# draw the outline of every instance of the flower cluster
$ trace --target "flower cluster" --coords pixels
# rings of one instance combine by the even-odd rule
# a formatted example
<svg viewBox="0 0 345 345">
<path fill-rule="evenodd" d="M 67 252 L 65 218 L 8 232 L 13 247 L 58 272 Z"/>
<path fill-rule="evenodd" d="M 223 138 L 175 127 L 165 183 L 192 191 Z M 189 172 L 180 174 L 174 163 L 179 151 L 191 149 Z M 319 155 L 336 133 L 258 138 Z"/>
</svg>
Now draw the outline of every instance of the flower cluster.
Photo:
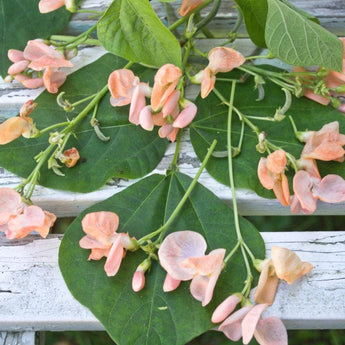
<svg viewBox="0 0 345 345">
<path fill-rule="evenodd" d="M 39 207 L 34 205 L 28 205 L 23 202 L 20 194 L 12 189 L 8 188 L 0 188 L 0 231 L 4 232 L 8 239 L 22 238 L 34 231 L 38 232 L 44 239 L 48 234 L 56 219 L 56 216 L 50 212 L 44 211 Z"/>
<path fill-rule="evenodd" d="M 182 75 L 182 71 L 178 67 L 171 64 L 165 64 L 156 73 L 152 90 L 147 83 L 140 82 L 139 78 L 131 71 L 126 69 L 117 70 L 111 73 L 108 80 L 108 84 L 111 95 L 110 101 L 113 106 L 122 106 L 130 104 L 129 117 L 129 121 L 135 125 L 139 125 L 146 130 L 153 130 L 155 125 L 160 126 L 158 133 L 160 137 L 167 138 L 171 141 L 175 141 L 179 129 L 188 126 L 195 117 L 197 110 L 195 104 L 181 97 L 181 93 L 176 88 Z M 151 97 L 150 105 L 146 105 L 146 97 Z"/>
<path fill-rule="evenodd" d="M 277 150 L 270 154 L 265 158 L 260 159 L 258 167 L 258 176 L 261 183 L 266 189 L 272 189 L 280 203 L 284 206 L 291 205 L 291 209 L 292 213 L 296 213 L 301 212 L 305 214 L 312 214 L 316 209 L 318 200 L 330 203 L 337 203 L 345 200 L 345 180 L 341 177 L 334 174 L 330 174 L 321 179 L 321 177 L 315 160 L 344 162 L 344 151 L 343 147 L 345 144 L 345 135 L 339 133 L 339 123 L 336 121 L 325 125 L 318 131 L 310 131 L 299 133 L 299 136 L 305 143 L 300 159 L 297 161 L 298 169 L 293 179 L 293 188 L 294 194 L 291 201 L 288 182 L 285 172 L 287 162 L 285 150 Z"/>
<path fill-rule="evenodd" d="M 37 88 L 43 86 L 51 93 L 57 93 L 59 88 L 65 81 L 67 77 L 65 72 L 59 69 L 62 67 L 73 67 L 73 65 L 63 54 L 47 44 L 41 39 L 35 39 L 28 42 L 23 52 L 12 48 L 8 52 L 8 57 L 13 63 L 8 70 L 8 75 L 5 79 L 5 81 L 11 81 L 14 79 L 28 88 Z"/>
<path fill-rule="evenodd" d="M 162 243 L 158 252 L 159 259 L 161 265 L 167 272 L 166 278 L 164 283 L 163 290 L 167 292 L 177 288 L 181 281 L 186 281 L 191 280 L 190 291 L 194 298 L 202 302 L 203 307 L 211 301 L 213 295 L 213 291 L 224 264 L 223 260 L 225 255 L 226 250 L 222 248 L 211 251 L 208 255 L 205 255 L 207 244 L 203 236 L 196 232 L 187 230 L 172 233 L 167 236 Z"/>
</svg>

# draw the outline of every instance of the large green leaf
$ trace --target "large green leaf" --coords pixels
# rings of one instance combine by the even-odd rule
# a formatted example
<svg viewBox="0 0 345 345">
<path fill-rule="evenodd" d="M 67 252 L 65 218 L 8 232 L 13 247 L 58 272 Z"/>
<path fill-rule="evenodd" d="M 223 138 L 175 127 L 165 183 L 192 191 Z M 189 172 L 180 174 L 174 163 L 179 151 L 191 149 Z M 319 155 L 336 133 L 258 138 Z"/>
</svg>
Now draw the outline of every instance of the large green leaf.
<svg viewBox="0 0 345 345">
<path fill-rule="evenodd" d="M 265 36 L 265 27 L 267 12 L 267 0 L 234 0 L 239 6 L 243 15 L 247 31 L 251 39 L 257 46 L 262 47 L 266 47 Z"/>
<path fill-rule="evenodd" d="M 75 220 L 66 232 L 61 244 L 59 254 L 59 263 L 61 271 L 68 287 L 75 298 L 90 309 L 101 322 L 118 345 L 148 344 L 153 345 L 181 345 L 214 326 L 210 321 L 211 314 L 217 304 L 231 293 L 242 290 L 246 274 L 242 257 L 239 252 L 230 260 L 220 276 L 214 292 L 214 300 L 205 308 L 189 294 L 189 282 L 185 282 L 174 292 L 164 293 L 162 288 L 166 272 L 154 261 L 150 272 L 146 274 L 146 287 L 138 293 L 134 293 L 131 288 L 132 276 L 138 265 L 146 257 L 140 252 L 128 252 L 117 275 L 111 278 L 107 277 L 104 271 L 104 260 L 88 262 L 89 250 L 80 249 L 78 242 L 84 234 L 81 228 L 81 220 L 85 213 L 103 210 L 116 212 L 119 216 L 120 222 L 118 232 L 127 232 L 132 236 L 139 238 L 161 226 L 171 214 L 189 186 L 191 179 L 183 174 L 175 173 L 168 176 L 152 175 L 136 183 L 122 192 L 88 209 Z M 207 239 L 208 251 L 218 248 L 226 248 L 228 253 L 236 242 L 236 237 L 232 212 L 220 199 L 198 183 L 178 216 L 168 231 L 194 230 L 199 232 Z M 256 229 L 246 220 L 241 217 L 240 222 L 246 242 L 258 258 L 263 258 L 265 254 L 263 241 Z"/>
<path fill-rule="evenodd" d="M 267 46 L 276 57 L 291 65 L 300 66 L 320 65 L 338 71 L 342 71 L 343 46 L 341 41 L 335 36 L 313 21 L 310 20 L 305 16 L 279 0 L 268 0 L 268 11 L 265 32 L 265 38 Z"/>
<path fill-rule="evenodd" d="M 76 138 L 72 136 L 66 148 L 75 147 L 80 151 L 81 161 L 72 169 L 64 168 L 60 169 L 67 176 L 58 176 L 48 169 L 46 163 L 42 168 L 39 183 L 47 187 L 82 192 L 86 192 L 98 189 L 109 179 L 113 177 L 134 178 L 142 177 L 154 169 L 161 160 L 165 152 L 168 143 L 167 139 L 160 139 L 156 131 L 149 132 L 128 122 L 129 106 L 115 108 L 110 105 L 108 93 L 100 102 L 97 118 L 105 135 L 110 137 L 110 141 L 104 142 L 97 138 L 90 124 L 91 113 L 80 124 L 75 130 Z M 70 75 L 60 91 L 66 91 L 66 98 L 73 102 L 93 94 L 103 88 L 107 83 L 109 74 L 114 70 L 123 67 L 127 62 L 109 53 L 91 64 Z M 35 139 L 29 139 L 20 138 L 9 144 L 2 146 L 0 152 L 0 166 L 5 168 L 20 176 L 27 177 L 35 166 L 34 157 L 48 146 L 48 135 Z M 64 112 L 56 103 L 56 96 L 45 92 L 36 99 L 38 106 L 32 114 L 37 127 L 41 129 L 56 123 L 65 121 L 66 117 L 76 116 L 85 106 L 85 104 L 80 105 L 71 113 Z M 143 81 L 147 81 L 154 76 L 152 70 L 137 67 L 134 71 Z"/>
<path fill-rule="evenodd" d="M 205 155 L 210 144 L 215 139 L 219 140 L 215 151 L 221 151 L 226 150 L 227 141 L 226 135 L 228 108 L 222 104 L 213 92 L 204 100 L 199 97 L 196 102 L 198 109 L 197 117 L 192 123 L 190 133 L 193 146 L 196 153 L 201 160 Z M 238 83 L 236 87 L 235 105 L 243 114 L 261 117 L 273 116 L 277 108 L 283 106 L 286 97 L 279 87 L 269 82 L 265 83 L 265 98 L 261 101 L 256 101 L 258 92 L 253 89 L 253 78 L 248 78 L 245 84 Z M 239 188 L 249 189 L 264 197 L 274 197 L 273 193 L 263 188 L 260 183 L 257 176 L 257 168 L 259 160 L 263 155 L 256 151 L 257 136 L 246 126 L 243 146 L 240 155 L 234 158 L 235 185 Z M 299 130 L 319 130 L 324 124 L 334 121 L 339 121 L 341 132 L 345 134 L 345 124 L 344 115 L 330 106 L 326 107 L 303 97 L 299 99 L 294 98 L 291 107 L 286 114 L 292 116 Z M 290 121 L 286 117 L 284 121 L 278 122 L 252 120 L 259 129 L 267 134 L 268 140 L 299 158 L 303 145 L 295 139 Z M 228 170 L 228 159 L 212 157 L 206 168 L 213 177 L 223 184 L 229 185 Z M 332 173 L 340 174 L 345 179 L 345 165 L 335 162 L 318 162 L 321 174 Z M 241 127 L 238 117 L 233 114 L 233 135 L 232 146 L 237 146 Z M 216 87 L 226 99 L 229 99 L 230 83 L 217 82 Z M 291 168 L 288 174 L 292 178 Z"/>
<path fill-rule="evenodd" d="M 7 51 L 10 49 L 18 49 L 22 50 L 25 46 L 28 40 L 38 38 L 48 38 L 50 35 L 55 34 L 62 30 L 67 23 L 70 17 L 70 13 L 63 8 L 53 12 L 45 14 L 40 14 L 38 7 L 39 0 L 4 0 L 0 2 L 0 35 L 1 39 L 0 60 L 0 76 L 6 76 L 7 70 L 11 63 L 7 57 Z"/>
<path fill-rule="evenodd" d="M 181 64 L 181 51 L 179 43 L 175 37 L 163 24 L 159 19 L 152 8 L 148 0 L 118 0 L 113 2 L 98 23 L 98 38 L 107 50 L 117 55 L 134 62 L 139 62 L 151 66 L 159 67 L 167 63 L 171 63 L 180 66 Z"/>
</svg>

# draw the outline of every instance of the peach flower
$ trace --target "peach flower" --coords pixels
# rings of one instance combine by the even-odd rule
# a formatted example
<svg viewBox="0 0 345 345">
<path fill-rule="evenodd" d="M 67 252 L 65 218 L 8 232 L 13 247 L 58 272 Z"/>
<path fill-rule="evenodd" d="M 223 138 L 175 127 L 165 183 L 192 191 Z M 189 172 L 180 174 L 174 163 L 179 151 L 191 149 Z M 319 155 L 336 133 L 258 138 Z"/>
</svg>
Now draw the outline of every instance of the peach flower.
<svg viewBox="0 0 345 345">
<path fill-rule="evenodd" d="M 216 47 L 211 50 L 208 55 L 209 62 L 208 66 L 204 69 L 202 73 L 201 88 L 201 97 L 205 99 L 213 89 L 215 85 L 216 78 L 215 75 L 220 72 L 223 73 L 229 72 L 235 68 L 241 66 L 246 60 L 244 56 L 240 53 L 232 48 L 224 47 Z"/>
<path fill-rule="evenodd" d="M 271 250 L 271 260 L 266 259 L 261 263 L 262 268 L 257 287 L 254 296 L 255 302 L 269 305 L 273 304 L 278 283 L 278 279 L 283 279 L 289 284 L 291 284 L 298 278 L 310 272 L 314 268 L 310 263 L 301 261 L 299 257 L 292 251 L 288 249 L 276 246 L 273 246 Z"/>
<path fill-rule="evenodd" d="M 207 305 L 212 299 L 214 288 L 220 273 L 223 267 L 223 261 L 225 254 L 225 249 L 218 249 L 211 251 L 207 256 L 205 253 L 207 246 L 205 239 L 197 232 L 187 230 L 172 233 L 165 238 L 160 247 L 158 254 L 161 265 L 167 272 L 167 277 L 163 287 L 169 288 L 165 291 L 172 291 L 171 287 L 179 285 L 179 281 L 183 281 L 192 280 L 190 287 L 190 291 L 194 298 L 202 302 L 203 306 Z"/>
<path fill-rule="evenodd" d="M 98 260 L 105 256 L 107 257 L 104 268 L 107 276 L 114 276 L 118 271 L 125 253 L 125 249 L 128 249 L 132 247 L 132 239 L 129 238 L 128 234 L 120 233 L 116 233 L 119 223 L 119 218 L 117 214 L 112 212 L 101 211 L 87 214 L 82 221 L 82 225 L 83 231 L 87 234 L 79 242 L 80 247 L 84 249 L 91 249 L 91 253 L 88 260 Z"/>
<path fill-rule="evenodd" d="M 259 162 L 258 169 L 258 176 L 261 183 L 266 189 L 270 190 L 272 189 L 278 200 L 283 206 L 288 206 L 290 203 L 290 194 L 289 190 L 288 181 L 284 171 L 287 163 L 286 157 L 286 153 L 282 150 L 277 150 L 270 154 L 269 154 L 267 158 L 261 158 Z"/>
<path fill-rule="evenodd" d="M 302 133 L 302 138 L 306 143 L 303 149 L 301 156 L 302 158 L 323 160 L 324 161 L 330 161 L 334 160 L 340 162 L 344 162 L 344 156 L 345 150 L 342 148 L 345 144 L 345 135 L 339 133 L 339 121 L 335 121 L 325 125 L 318 131 L 310 131 Z"/>
<path fill-rule="evenodd" d="M 40 0 L 39 5 L 39 11 L 42 13 L 47 13 L 55 10 L 65 5 L 66 0 Z"/>
<path fill-rule="evenodd" d="M 33 119 L 29 117 L 31 113 L 37 105 L 37 103 L 34 103 L 33 100 L 29 100 L 21 107 L 19 116 L 9 118 L 3 122 L 0 126 L 0 145 L 4 145 L 16 139 L 21 136 L 28 138 L 35 132 L 35 127 L 33 123 Z"/>
<path fill-rule="evenodd" d="M 265 304 L 258 304 L 254 306 L 248 305 L 243 307 L 232 314 L 219 326 L 219 330 L 223 332 L 227 338 L 233 341 L 237 341 L 243 338 L 243 344 L 248 344 L 254 336 L 260 345 L 287 345 L 288 343 L 286 328 L 280 319 L 276 317 L 271 317 L 262 319 L 261 315 L 269 305 Z"/>
<path fill-rule="evenodd" d="M 39 206 L 27 205 L 22 201 L 21 195 L 17 192 L 9 188 L 0 188 L 0 231 L 5 232 L 7 239 L 22 238 L 34 231 L 38 232 L 43 237 L 47 237 L 50 227 L 52 227 L 56 219 L 55 215 L 47 211 L 43 211 Z"/>
<path fill-rule="evenodd" d="M 167 101 L 169 97 L 174 91 L 182 75 L 181 69 L 174 65 L 170 64 L 166 64 L 160 67 L 155 75 L 151 98 L 151 105 L 154 112 L 159 111 Z"/>
<path fill-rule="evenodd" d="M 67 77 L 65 72 L 58 69 L 62 67 L 73 67 L 73 64 L 65 58 L 63 54 L 52 47 L 45 44 L 43 40 L 37 39 L 28 41 L 28 42 L 23 52 L 13 49 L 8 51 L 8 57 L 14 63 L 8 68 L 8 73 L 11 80 L 14 79 L 22 83 L 25 87 L 34 88 L 45 86 L 48 92 L 53 93 L 57 93 L 58 89 L 65 81 Z M 43 71 L 42 77 L 38 72 Z M 7 76 L 5 79 L 9 79 Z"/>
<path fill-rule="evenodd" d="M 205 0 L 183 0 L 182 3 L 181 7 L 179 11 L 179 12 L 181 16 L 185 16 L 189 14 L 191 12 L 197 7 L 202 4 Z"/>
</svg>

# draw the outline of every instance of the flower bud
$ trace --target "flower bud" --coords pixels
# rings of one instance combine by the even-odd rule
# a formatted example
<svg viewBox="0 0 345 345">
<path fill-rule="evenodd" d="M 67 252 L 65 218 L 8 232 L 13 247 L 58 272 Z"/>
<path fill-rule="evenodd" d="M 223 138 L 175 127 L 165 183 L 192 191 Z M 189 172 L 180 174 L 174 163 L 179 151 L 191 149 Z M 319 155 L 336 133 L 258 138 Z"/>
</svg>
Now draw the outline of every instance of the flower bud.
<svg viewBox="0 0 345 345">
<path fill-rule="evenodd" d="M 134 274 L 133 276 L 132 283 L 132 288 L 134 292 L 138 292 L 144 288 L 145 284 L 145 275 L 143 271 L 139 269 L 137 269 Z"/>
</svg>

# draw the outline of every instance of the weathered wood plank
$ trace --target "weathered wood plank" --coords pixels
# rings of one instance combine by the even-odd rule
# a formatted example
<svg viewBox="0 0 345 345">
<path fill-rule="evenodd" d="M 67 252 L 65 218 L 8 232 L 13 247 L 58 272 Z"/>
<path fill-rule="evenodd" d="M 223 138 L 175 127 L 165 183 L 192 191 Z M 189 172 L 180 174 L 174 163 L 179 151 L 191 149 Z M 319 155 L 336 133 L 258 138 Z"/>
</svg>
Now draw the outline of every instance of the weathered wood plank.
<svg viewBox="0 0 345 345">
<path fill-rule="evenodd" d="M 0 332 L 0 345 L 37 345 L 35 332 Z"/>
<path fill-rule="evenodd" d="M 16 331 L 51 330 L 101 330 L 102 326 L 90 312 L 73 298 L 67 289 L 60 273 L 57 262 L 58 253 L 61 237 L 51 237 L 47 239 L 39 239 L 34 236 L 18 241 L 9 241 L 2 237 L 0 243 L 0 330 Z M 307 232 L 281 233 L 275 233 L 262 233 L 267 246 L 268 256 L 270 248 L 274 245 L 286 247 L 293 250 L 304 260 L 311 262 L 315 267 L 313 271 L 306 276 L 297 280 L 293 285 L 289 285 L 284 282 L 280 283 L 275 302 L 267 311 L 265 315 L 275 315 L 282 318 L 288 329 L 304 329 L 345 328 L 345 305 L 344 301 L 345 263 L 345 232 Z"/>
</svg>

